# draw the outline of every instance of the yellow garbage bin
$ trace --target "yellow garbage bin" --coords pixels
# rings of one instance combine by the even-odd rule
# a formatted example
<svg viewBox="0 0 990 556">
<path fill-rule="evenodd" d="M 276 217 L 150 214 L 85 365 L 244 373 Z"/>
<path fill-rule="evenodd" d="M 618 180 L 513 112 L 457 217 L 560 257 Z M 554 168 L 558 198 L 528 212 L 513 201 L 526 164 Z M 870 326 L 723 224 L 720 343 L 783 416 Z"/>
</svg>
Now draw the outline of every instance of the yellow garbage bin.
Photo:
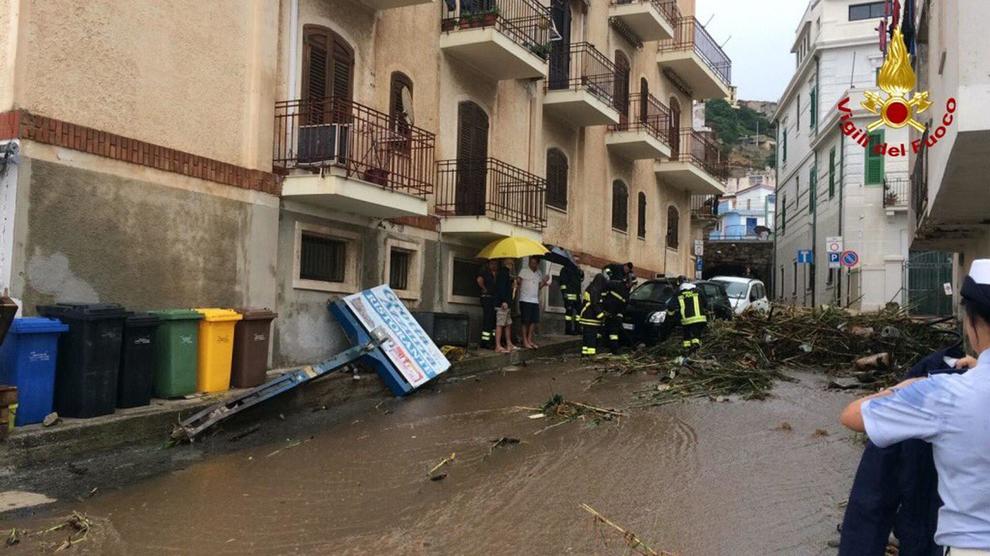
<svg viewBox="0 0 990 556">
<path fill-rule="evenodd" d="M 230 309 L 212 308 L 194 308 L 204 316 L 199 325 L 197 390 L 204 393 L 219 392 L 229 390 L 230 384 L 235 325 L 237 321 L 242 320 L 242 315 Z"/>
</svg>

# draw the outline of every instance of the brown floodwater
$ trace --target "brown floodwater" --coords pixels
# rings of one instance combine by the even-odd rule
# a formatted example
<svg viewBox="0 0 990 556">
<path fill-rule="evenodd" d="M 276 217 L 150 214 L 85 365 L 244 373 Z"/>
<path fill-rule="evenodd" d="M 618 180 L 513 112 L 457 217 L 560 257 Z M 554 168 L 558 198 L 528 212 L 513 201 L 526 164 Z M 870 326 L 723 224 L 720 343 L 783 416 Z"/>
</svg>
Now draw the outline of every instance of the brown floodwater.
<svg viewBox="0 0 990 556">
<path fill-rule="evenodd" d="M 92 518 L 98 527 L 73 550 L 96 554 L 534 554 L 627 554 L 620 537 L 597 524 L 580 506 L 585 503 L 635 533 L 650 546 L 684 555 L 834 554 L 827 542 L 834 537 L 862 445 L 840 429 L 835 417 L 851 395 L 824 391 L 821 376 L 801 375 L 798 383 L 781 383 L 770 401 L 717 403 L 705 400 L 629 411 L 629 416 L 596 425 L 575 421 L 548 429 L 552 421 L 528 418 L 552 393 L 599 406 L 622 408 L 632 403 L 636 392 L 656 383 L 647 375 L 613 376 L 591 386 L 596 370 L 574 359 L 539 363 L 510 372 L 442 384 L 439 388 L 389 402 L 352 420 L 330 424 L 311 436 L 292 437 L 203 460 L 181 469 L 51 510 L 53 515 L 76 508 Z M 448 474 L 443 481 L 429 481 L 428 470 L 453 453 L 456 457 L 438 471 Z M 521 442 L 491 449 L 493 439 L 515 437 Z M 9 553 L 25 553 L 27 543 Z"/>
</svg>

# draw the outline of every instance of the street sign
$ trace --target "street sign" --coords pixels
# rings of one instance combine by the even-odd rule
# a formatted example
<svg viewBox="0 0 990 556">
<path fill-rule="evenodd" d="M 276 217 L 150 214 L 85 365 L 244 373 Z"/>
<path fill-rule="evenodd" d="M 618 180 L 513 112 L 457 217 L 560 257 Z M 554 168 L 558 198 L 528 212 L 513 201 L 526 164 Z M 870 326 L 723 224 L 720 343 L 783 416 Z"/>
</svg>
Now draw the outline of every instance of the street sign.
<svg viewBox="0 0 990 556">
<path fill-rule="evenodd" d="M 701 272 L 703 269 L 703 260 L 700 256 L 696 258 L 696 266 L 695 264 L 696 271 Z"/>
<path fill-rule="evenodd" d="M 694 255 L 699 257 L 703 256 L 704 247 L 703 249 L 704 244 L 703 240 L 694 240 Z"/>
<path fill-rule="evenodd" d="M 859 256 L 855 251 L 850 250 L 846 250 L 841 253 L 840 257 L 840 261 L 841 265 L 848 268 L 852 268 L 858 265 L 860 261 Z"/>
<path fill-rule="evenodd" d="M 813 250 L 797 250 L 797 264 L 813 264 Z"/>
<path fill-rule="evenodd" d="M 835 236 L 831 237 L 826 237 L 826 253 L 840 253 L 844 250 L 843 245 L 843 236 Z"/>
<path fill-rule="evenodd" d="M 840 263 L 840 259 L 841 253 L 837 252 L 828 252 L 828 268 L 832 269 L 841 267 Z"/>
</svg>

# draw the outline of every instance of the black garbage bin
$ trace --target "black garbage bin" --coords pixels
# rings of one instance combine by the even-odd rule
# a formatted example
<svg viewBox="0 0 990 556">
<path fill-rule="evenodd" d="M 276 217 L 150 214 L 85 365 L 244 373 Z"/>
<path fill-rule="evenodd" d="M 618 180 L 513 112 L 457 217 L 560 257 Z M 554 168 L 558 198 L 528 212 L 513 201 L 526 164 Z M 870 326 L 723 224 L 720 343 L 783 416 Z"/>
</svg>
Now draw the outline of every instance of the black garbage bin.
<svg viewBox="0 0 990 556">
<path fill-rule="evenodd" d="M 131 313 L 125 320 L 117 386 L 117 408 L 139 407 L 148 405 L 152 396 L 153 381 L 156 370 L 156 358 L 157 354 L 156 333 L 160 320 L 157 316 L 146 313 Z"/>
<path fill-rule="evenodd" d="M 40 315 L 52 318 L 57 318 L 69 327 L 68 332 L 60 335 L 55 379 L 54 408 L 63 417 L 87 418 L 113 413 L 117 402 L 117 384 L 124 324 L 127 314 L 122 306 L 114 304 L 90 304 L 61 303 L 37 308 Z"/>
</svg>

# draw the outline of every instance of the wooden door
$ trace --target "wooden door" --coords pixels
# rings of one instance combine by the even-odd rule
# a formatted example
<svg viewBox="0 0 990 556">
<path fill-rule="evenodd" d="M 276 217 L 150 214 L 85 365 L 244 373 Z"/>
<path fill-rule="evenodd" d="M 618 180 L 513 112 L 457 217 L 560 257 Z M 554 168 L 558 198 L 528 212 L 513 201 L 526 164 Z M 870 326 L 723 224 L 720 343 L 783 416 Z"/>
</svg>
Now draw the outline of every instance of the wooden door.
<svg viewBox="0 0 990 556">
<path fill-rule="evenodd" d="M 561 40 L 551 42 L 549 75 L 548 86 L 551 89 L 565 89 L 569 87 L 570 65 L 570 39 L 571 13 L 568 0 L 553 0 L 551 4 L 551 15 L 555 27 L 561 36 Z"/>
<path fill-rule="evenodd" d="M 488 116 L 481 107 L 470 101 L 460 102 L 458 109 L 457 178 L 455 195 L 456 215 L 485 215 L 486 199 L 487 165 L 487 150 L 489 123 Z"/>
</svg>

